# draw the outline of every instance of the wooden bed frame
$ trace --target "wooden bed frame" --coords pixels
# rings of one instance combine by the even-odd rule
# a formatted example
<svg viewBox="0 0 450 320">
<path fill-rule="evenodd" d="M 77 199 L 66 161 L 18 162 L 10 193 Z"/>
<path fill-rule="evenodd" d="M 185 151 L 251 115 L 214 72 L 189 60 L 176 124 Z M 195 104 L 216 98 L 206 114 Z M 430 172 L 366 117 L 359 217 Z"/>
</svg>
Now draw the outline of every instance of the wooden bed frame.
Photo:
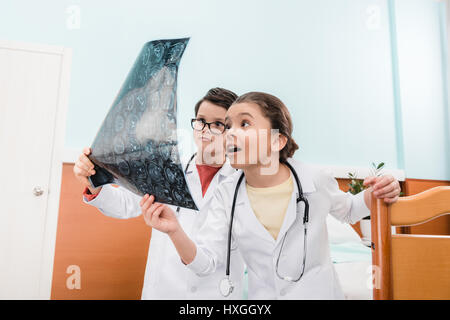
<svg viewBox="0 0 450 320">
<path fill-rule="evenodd" d="M 373 274 L 373 300 L 410 299 L 450 299 L 450 235 L 430 235 L 392 234 L 392 227 L 417 225 L 450 213 L 450 186 L 439 186 L 411 196 L 401 198 L 394 204 L 388 205 L 380 199 L 372 198 L 371 211 L 371 223 Z"/>
</svg>

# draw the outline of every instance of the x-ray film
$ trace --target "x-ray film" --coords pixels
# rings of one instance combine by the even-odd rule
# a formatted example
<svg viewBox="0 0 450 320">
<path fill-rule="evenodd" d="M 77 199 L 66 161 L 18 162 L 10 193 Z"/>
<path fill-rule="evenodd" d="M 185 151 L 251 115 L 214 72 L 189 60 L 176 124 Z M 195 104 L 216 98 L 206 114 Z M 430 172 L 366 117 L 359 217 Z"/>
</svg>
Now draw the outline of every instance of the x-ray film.
<svg viewBox="0 0 450 320">
<path fill-rule="evenodd" d="M 176 96 L 178 67 L 189 38 L 179 39 L 151 41 L 145 44 L 103 122 L 91 147 L 92 152 L 89 158 L 95 165 L 96 174 L 90 177 L 90 181 L 94 187 L 110 183 L 116 183 L 139 195 L 149 194 L 154 195 L 156 201 L 173 205 L 198 210 L 189 191 L 181 164 L 178 149 L 176 118 L 177 105 Z"/>
</svg>

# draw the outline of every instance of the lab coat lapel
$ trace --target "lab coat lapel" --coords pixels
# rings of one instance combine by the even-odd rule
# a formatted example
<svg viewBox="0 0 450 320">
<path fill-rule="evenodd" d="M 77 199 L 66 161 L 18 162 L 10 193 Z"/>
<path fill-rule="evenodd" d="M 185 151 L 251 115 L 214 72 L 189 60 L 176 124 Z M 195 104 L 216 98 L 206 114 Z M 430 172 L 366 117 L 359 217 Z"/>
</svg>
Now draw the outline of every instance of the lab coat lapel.
<svg viewBox="0 0 450 320">
<path fill-rule="evenodd" d="M 275 245 L 275 240 L 263 225 L 257 218 L 251 206 L 247 193 L 246 185 L 246 181 L 245 177 L 244 177 L 239 188 L 239 192 L 236 201 L 236 206 L 234 219 L 242 219 L 244 227 L 261 238 L 266 240 Z M 234 197 L 234 190 L 231 196 Z"/>
<path fill-rule="evenodd" d="M 295 221 L 299 213 L 297 213 L 296 198 L 296 189 L 294 186 L 294 191 L 292 194 L 283 222 L 277 237 L 276 240 L 276 245 L 277 247 L 283 237 L 286 232 Z M 304 216 L 299 216 L 300 219 Z M 296 180 L 293 177 L 294 181 Z"/>
<path fill-rule="evenodd" d="M 225 162 L 221 169 L 216 173 L 209 186 L 202 200 L 204 204 L 210 203 L 209 202 L 213 196 L 217 186 L 230 175 L 236 171 L 228 162 Z M 198 171 L 197 174 L 198 176 Z"/>
<path fill-rule="evenodd" d="M 200 179 L 198 171 L 196 165 L 196 155 L 192 160 L 186 173 L 186 180 L 189 180 L 189 188 L 192 196 L 199 210 L 201 210 L 211 199 L 218 184 L 224 180 L 230 175 L 234 173 L 237 170 L 233 169 L 227 160 L 222 167 L 216 174 L 212 180 L 203 198 L 202 192 L 202 188 Z"/>
<path fill-rule="evenodd" d="M 282 226 L 276 240 L 276 247 L 280 243 L 284 235 L 294 223 L 298 219 L 303 223 L 304 209 L 305 207 L 303 202 L 300 202 L 298 206 L 296 201 L 299 194 L 299 190 L 294 176 L 291 171 L 291 176 L 293 180 L 294 186 L 294 190 L 291 197 L 284 219 Z M 301 162 L 296 161 L 291 158 L 288 161 L 297 173 L 302 189 L 303 193 L 306 198 L 308 194 L 316 191 L 316 189 L 312 178 L 311 171 L 310 173 Z"/>
<path fill-rule="evenodd" d="M 276 240 L 275 240 L 260 222 L 255 215 L 249 201 L 246 188 L 246 179 L 244 178 L 239 188 L 239 192 L 236 201 L 235 219 L 243 219 L 244 226 L 255 234 L 275 244 L 275 248 L 280 243 L 285 233 L 290 228 L 297 218 L 297 208 L 296 201 L 299 191 L 293 173 L 291 173 L 294 185 L 294 189 L 284 219 L 282 226 Z M 309 193 L 317 192 L 312 178 L 312 174 L 304 164 L 291 158 L 288 161 L 297 173 L 302 188 L 303 194 L 307 197 Z M 298 218 L 303 220 L 304 209 L 304 205 L 302 201 L 298 207 Z M 232 197 L 234 194 L 234 189 L 231 195 Z"/>
</svg>

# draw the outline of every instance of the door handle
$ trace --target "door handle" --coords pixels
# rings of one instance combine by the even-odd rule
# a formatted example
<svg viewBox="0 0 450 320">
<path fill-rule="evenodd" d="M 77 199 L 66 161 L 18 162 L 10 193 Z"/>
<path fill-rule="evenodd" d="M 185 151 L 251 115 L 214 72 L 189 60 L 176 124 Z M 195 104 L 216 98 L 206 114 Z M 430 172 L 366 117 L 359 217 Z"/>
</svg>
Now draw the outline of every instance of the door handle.
<svg viewBox="0 0 450 320">
<path fill-rule="evenodd" d="M 41 196 L 44 192 L 44 190 L 39 186 L 37 186 L 33 188 L 33 194 L 36 196 Z"/>
</svg>

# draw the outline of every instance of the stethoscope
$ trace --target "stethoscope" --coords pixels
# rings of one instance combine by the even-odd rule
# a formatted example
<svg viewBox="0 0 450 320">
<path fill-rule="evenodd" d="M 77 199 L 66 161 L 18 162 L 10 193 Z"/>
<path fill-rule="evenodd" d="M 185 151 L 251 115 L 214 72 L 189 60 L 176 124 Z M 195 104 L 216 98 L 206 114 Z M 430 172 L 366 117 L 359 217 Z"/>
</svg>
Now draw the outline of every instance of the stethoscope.
<svg viewBox="0 0 450 320">
<path fill-rule="evenodd" d="M 299 202 L 303 202 L 305 206 L 303 219 L 304 233 L 304 242 L 302 266 L 301 273 L 296 279 L 289 276 L 283 276 L 279 274 L 278 267 L 280 258 L 284 245 L 285 240 L 289 230 L 286 232 L 282 240 L 281 246 L 276 263 L 276 267 L 275 267 L 277 276 L 281 279 L 293 283 L 298 282 L 302 278 L 305 268 L 307 241 L 307 226 L 309 218 L 309 205 L 308 200 L 304 197 L 300 181 L 295 170 L 288 162 L 284 162 L 293 174 L 298 188 L 298 196 L 296 200 L 297 212 L 298 214 L 298 208 Z M 244 173 L 242 173 L 238 180 L 235 190 L 233 200 L 228 235 L 226 269 L 226 273 L 225 278 L 222 279 L 219 284 L 219 290 L 224 297 L 228 296 L 233 292 L 234 286 L 230 279 L 230 264 L 231 248 L 232 228 L 236 203 L 239 187 L 244 177 Z"/>
</svg>

